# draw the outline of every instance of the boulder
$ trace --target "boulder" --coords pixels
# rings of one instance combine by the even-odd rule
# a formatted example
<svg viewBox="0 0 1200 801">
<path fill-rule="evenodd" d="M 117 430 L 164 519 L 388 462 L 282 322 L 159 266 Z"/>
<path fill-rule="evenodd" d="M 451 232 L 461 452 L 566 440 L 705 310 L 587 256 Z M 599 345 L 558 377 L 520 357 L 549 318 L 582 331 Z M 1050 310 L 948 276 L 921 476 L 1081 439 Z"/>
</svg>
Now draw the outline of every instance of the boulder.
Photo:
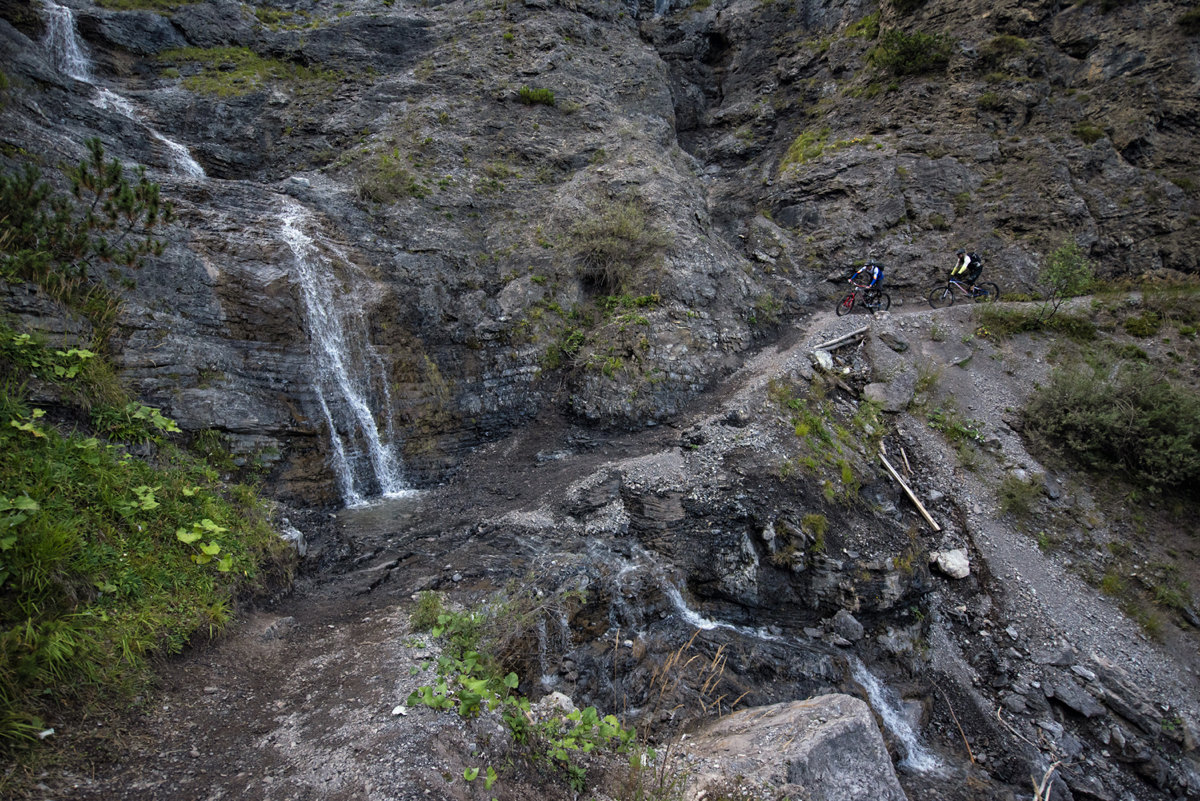
<svg viewBox="0 0 1200 801">
<path fill-rule="evenodd" d="M 714 796 L 738 777 L 751 777 L 774 797 L 785 795 L 817 801 L 906 801 L 870 707 L 862 700 L 847 695 L 831 694 L 805 700 L 749 709 L 726 716 L 685 741 L 683 747 L 697 762 L 685 797 L 692 800 Z"/>
<path fill-rule="evenodd" d="M 931 554 L 931 562 L 944 574 L 951 578 L 960 579 L 967 577 L 970 573 L 970 563 L 966 549 L 954 549 L 948 551 L 938 552 Z"/>
<path fill-rule="evenodd" d="M 864 635 L 864 627 L 851 613 L 844 609 L 840 609 L 834 616 L 832 620 L 832 630 L 838 635 L 852 642 L 860 640 Z"/>
<path fill-rule="evenodd" d="M 863 397 L 867 400 L 878 404 L 886 412 L 899 412 L 904 410 L 912 400 L 915 388 L 915 376 L 907 373 L 890 382 L 877 382 L 866 385 L 863 390 Z"/>
</svg>

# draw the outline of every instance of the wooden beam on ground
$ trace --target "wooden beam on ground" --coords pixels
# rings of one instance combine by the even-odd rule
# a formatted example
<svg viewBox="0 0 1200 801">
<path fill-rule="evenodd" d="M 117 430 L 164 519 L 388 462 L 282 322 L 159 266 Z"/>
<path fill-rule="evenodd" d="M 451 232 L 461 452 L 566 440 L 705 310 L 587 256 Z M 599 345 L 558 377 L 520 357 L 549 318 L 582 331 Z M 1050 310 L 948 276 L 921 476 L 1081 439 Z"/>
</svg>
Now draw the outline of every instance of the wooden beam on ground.
<svg viewBox="0 0 1200 801">
<path fill-rule="evenodd" d="M 869 325 L 835 338 L 813 348 L 813 350 L 830 350 L 848 344 L 849 340 L 866 334 L 871 327 Z"/>
<path fill-rule="evenodd" d="M 903 479 L 893 467 L 882 451 L 878 454 L 882 462 L 892 476 L 899 484 L 935 532 L 940 532 L 940 528 L 923 505 Z"/>
</svg>

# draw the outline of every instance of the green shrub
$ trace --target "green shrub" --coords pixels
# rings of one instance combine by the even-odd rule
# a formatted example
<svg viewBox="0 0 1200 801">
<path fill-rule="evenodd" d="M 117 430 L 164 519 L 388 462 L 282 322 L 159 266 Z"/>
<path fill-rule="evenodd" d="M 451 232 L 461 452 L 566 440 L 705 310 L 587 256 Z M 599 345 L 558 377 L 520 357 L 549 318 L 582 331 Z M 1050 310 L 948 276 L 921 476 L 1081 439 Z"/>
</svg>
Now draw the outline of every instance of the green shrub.
<svg viewBox="0 0 1200 801">
<path fill-rule="evenodd" d="M 1039 312 L 1039 318 L 1043 320 L 1054 316 L 1065 301 L 1069 298 L 1084 294 L 1091 288 L 1094 282 L 1094 269 L 1073 239 L 1068 239 L 1050 255 L 1042 269 L 1039 279 L 1045 293 L 1045 302 Z"/>
<path fill-rule="evenodd" d="M 1161 327 L 1162 318 L 1155 310 L 1145 310 L 1139 315 L 1128 318 L 1123 322 L 1123 328 L 1129 335 L 1144 338 L 1156 335 Z"/>
<path fill-rule="evenodd" d="M 556 106 L 556 99 L 553 91 L 545 88 L 532 88 L 528 86 L 522 86 L 518 91 L 518 97 L 525 105 L 533 105 L 538 104 L 552 106 Z"/>
<path fill-rule="evenodd" d="M 580 277 L 589 285 L 601 293 L 608 295 L 619 295 L 632 289 L 643 275 L 646 266 L 661 255 L 672 242 L 670 234 L 651 225 L 644 205 L 639 199 L 631 198 L 607 204 L 598 209 L 594 209 L 571 228 L 569 248 L 579 265 Z"/>
<path fill-rule="evenodd" d="M 1009 35 L 1000 35 L 985 42 L 979 49 L 979 56 L 976 63 L 979 70 L 986 73 L 1000 69 L 1005 61 L 1026 52 L 1030 46 L 1028 41 L 1020 37 Z"/>
<path fill-rule="evenodd" d="M 1200 477 L 1200 395 L 1141 364 L 1122 363 L 1115 369 L 1082 365 L 1054 370 L 1050 382 L 1032 396 L 1023 413 L 1027 428 L 1039 435 L 1051 446 L 1093 470 L 1123 472 L 1134 480 L 1165 488 L 1192 486 Z"/>
<path fill-rule="evenodd" d="M 397 148 L 390 153 L 381 153 L 376 160 L 365 167 L 360 175 L 356 186 L 358 197 L 363 200 L 380 204 L 393 203 L 404 197 L 422 198 L 429 195 L 432 191 L 409 170 L 406 160 L 402 156 Z"/>
<path fill-rule="evenodd" d="M 950 38 L 940 34 L 926 34 L 921 32 L 907 33 L 898 29 L 890 29 L 881 34 L 880 43 L 871 52 L 869 59 L 872 64 L 889 71 L 895 76 L 914 75 L 936 72 L 944 72 L 948 65 L 954 44 Z"/>
<path fill-rule="evenodd" d="M 974 313 L 983 330 L 981 334 L 996 341 L 1001 341 L 1021 333 L 1044 332 L 1061 334 L 1077 342 L 1088 342 L 1096 339 L 1096 328 L 1093 322 L 1083 315 L 1062 313 L 1047 318 L 1042 316 L 1039 310 L 1028 308 L 991 304 L 974 308 Z"/>
<path fill-rule="evenodd" d="M 826 145 L 830 132 L 829 127 L 818 130 L 806 130 L 800 133 L 793 141 L 780 163 L 780 173 L 790 167 L 804 164 L 821 156 Z"/>
<path fill-rule="evenodd" d="M 156 229 L 174 219 L 172 204 L 161 200 L 158 185 L 149 181 L 140 167 L 131 179 L 117 160 L 106 161 L 103 146 L 99 139 L 88 140 L 89 158 L 63 171 L 71 184 L 73 199 L 56 193 L 31 164 L 13 172 L 0 174 L 0 278 L 33 282 L 53 298 L 87 317 L 97 330 L 97 340 L 102 340 L 119 309 L 119 300 L 105 282 L 101 267 L 113 265 L 130 270 L 140 268 L 148 257 L 161 254 L 166 243 L 153 237 Z"/>
<path fill-rule="evenodd" d="M 976 104 L 979 109 L 986 111 L 995 111 L 1002 110 L 1005 105 L 1004 97 L 995 91 L 988 91 L 983 94 L 977 99 Z"/>
<path fill-rule="evenodd" d="M 1086 144 L 1090 145 L 1107 136 L 1104 130 L 1090 121 L 1086 120 L 1077 123 L 1073 126 L 1072 131 L 1075 136 Z"/>
<path fill-rule="evenodd" d="M 850 37 L 861 38 L 869 40 L 873 40 L 878 37 L 880 30 L 880 12 L 876 11 L 849 25 L 846 30 L 846 35 Z"/>
<path fill-rule="evenodd" d="M 413 629 L 419 631 L 431 631 L 437 623 L 438 619 L 445 611 L 441 594 L 434 591 L 421 591 L 417 597 L 417 606 L 411 614 L 410 618 Z"/>
<path fill-rule="evenodd" d="M 1041 489 L 1036 480 L 1023 480 L 1008 472 L 1001 482 L 998 492 L 1001 512 L 1022 520 L 1029 516 L 1041 495 Z"/>
</svg>

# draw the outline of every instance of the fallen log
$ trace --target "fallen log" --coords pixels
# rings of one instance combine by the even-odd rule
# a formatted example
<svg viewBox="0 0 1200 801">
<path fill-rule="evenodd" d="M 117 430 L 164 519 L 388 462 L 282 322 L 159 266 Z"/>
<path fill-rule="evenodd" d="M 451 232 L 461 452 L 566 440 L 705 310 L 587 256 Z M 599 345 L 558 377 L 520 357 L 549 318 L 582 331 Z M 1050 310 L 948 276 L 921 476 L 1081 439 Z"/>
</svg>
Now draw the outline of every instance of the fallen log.
<svg viewBox="0 0 1200 801">
<path fill-rule="evenodd" d="M 935 532 L 940 532 L 940 527 L 933 519 L 929 513 L 907 484 L 890 463 L 882 451 L 879 454 L 881 461 L 891 475 L 899 484 L 919 511 Z"/>
<path fill-rule="evenodd" d="M 813 348 L 813 350 L 829 350 L 844 346 L 851 340 L 864 335 L 869 331 L 870 327 L 869 325 L 835 338 Z"/>
</svg>

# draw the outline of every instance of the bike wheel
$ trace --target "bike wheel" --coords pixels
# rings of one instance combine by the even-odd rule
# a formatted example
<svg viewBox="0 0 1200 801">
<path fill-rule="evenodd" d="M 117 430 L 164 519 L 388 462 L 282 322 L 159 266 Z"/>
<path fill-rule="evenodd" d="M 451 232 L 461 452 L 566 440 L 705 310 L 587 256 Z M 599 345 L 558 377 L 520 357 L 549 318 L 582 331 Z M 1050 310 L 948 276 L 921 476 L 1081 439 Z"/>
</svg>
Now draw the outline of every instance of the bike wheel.
<svg viewBox="0 0 1200 801">
<path fill-rule="evenodd" d="M 835 310 L 838 317 L 843 316 L 851 311 L 854 305 L 856 294 L 854 293 L 850 293 L 838 303 Z"/>
<path fill-rule="evenodd" d="M 868 298 L 864 298 L 863 304 L 871 311 L 887 311 L 890 307 L 890 298 L 887 293 L 880 291 L 874 293 Z"/>
<path fill-rule="evenodd" d="M 991 282 L 985 282 L 976 285 L 974 299 L 976 303 L 989 303 L 998 301 L 1000 297 L 1000 291 L 997 285 Z"/>
<path fill-rule="evenodd" d="M 947 307 L 954 303 L 953 289 L 948 285 L 941 285 L 933 288 L 928 295 L 928 300 L 931 306 L 936 309 Z"/>
</svg>

